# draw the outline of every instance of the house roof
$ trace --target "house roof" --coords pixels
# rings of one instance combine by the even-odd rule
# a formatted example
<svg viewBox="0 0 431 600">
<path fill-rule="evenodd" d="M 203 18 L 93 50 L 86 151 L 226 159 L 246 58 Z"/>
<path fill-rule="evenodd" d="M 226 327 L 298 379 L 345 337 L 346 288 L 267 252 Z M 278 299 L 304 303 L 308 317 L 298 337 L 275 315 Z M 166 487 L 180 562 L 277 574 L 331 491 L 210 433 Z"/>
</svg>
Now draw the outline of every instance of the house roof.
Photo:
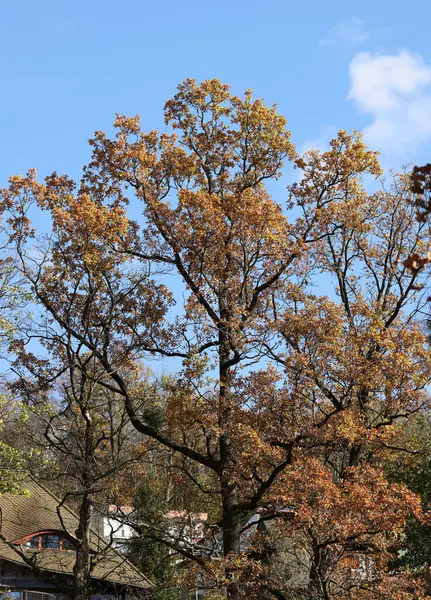
<svg viewBox="0 0 431 600">
<path fill-rule="evenodd" d="M 167 519 L 176 519 L 181 520 L 186 522 L 191 521 L 195 522 L 196 521 L 208 521 L 208 513 L 197 513 L 189 512 L 185 510 L 171 510 L 167 512 Z"/>
<path fill-rule="evenodd" d="M 61 502 L 53 493 L 29 476 L 22 485 L 28 493 L 24 495 L 6 494 L 0 497 L 0 533 L 10 542 L 14 542 L 32 534 L 49 530 L 54 530 L 65 533 L 73 537 L 78 526 L 78 517 L 74 512 L 64 505 L 58 508 Z M 137 568 L 121 554 L 117 552 L 106 543 L 93 529 L 90 538 L 90 547 L 95 551 L 96 563 L 92 572 L 93 578 L 136 588 L 152 588 L 151 584 Z M 39 551 L 22 549 L 24 553 L 30 557 L 35 557 L 35 563 L 38 569 L 68 575 L 72 575 L 76 552 L 68 551 L 43 550 Z M 18 555 L 6 542 L 0 542 L 0 559 L 20 564 L 26 565 L 25 559 Z"/>
</svg>

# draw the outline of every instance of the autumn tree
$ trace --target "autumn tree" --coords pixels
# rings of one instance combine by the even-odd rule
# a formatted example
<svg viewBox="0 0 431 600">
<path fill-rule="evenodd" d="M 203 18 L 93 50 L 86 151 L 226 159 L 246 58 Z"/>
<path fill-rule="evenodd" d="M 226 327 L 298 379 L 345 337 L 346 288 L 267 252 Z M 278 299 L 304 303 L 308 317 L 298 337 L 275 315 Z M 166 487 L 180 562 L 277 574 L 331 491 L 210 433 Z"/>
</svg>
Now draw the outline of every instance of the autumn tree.
<svg viewBox="0 0 431 600">
<path fill-rule="evenodd" d="M 13 177 L 2 197 L 22 275 L 45 314 L 17 344 L 18 362 L 38 385 L 49 385 L 69 362 L 64 350 L 71 345 L 79 356 L 91 353 L 105 372 L 99 383 L 122 397 L 131 424 L 146 438 L 173 452 L 196 487 L 219 500 L 208 552 L 199 555 L 179 546 L 178 551 L 198 566 L 200 580 L 231 600 L 268 595 L 274 598 L 356 598 L 373 591 L 390 599 L 401 581 L 387 576 L 388 533 L 401 530 L 410 512 L 420 513 L 419 500 L 403 486 L 386 482 L 380 471 L 380 456 L 390 447 L 393 423 L 419 410 L 428 401 L 424 390 L 429 380 L 429 357 L 423 332 L 416 321 L 421 273 L 408 272 L 402 261 L 419 248 L 421 228 L 405 200 L 410 192 L 403 176 L 393 178 L 393 187 L 367 195 L 361 177 L 381 175 L 376 153 L 366 148 L 359 134 L 340 131 L 327 152 L 297 156 L 283 117 L 247 92 L 244 98 L 235 97 L 221 82 L 186 80 L 165 107 L 165 120 L 173 133 L 142 132 L 138 117 L 116 119 L 117 136 L 112 139 L 99 131 L 90 142 L 94 153 L 79 185 L 55 173 L 40 184 L 32 170 L 24 177 Z M 242 542 L 251 516 L 258 511 L 263 519 L 274 520 L 303 546 L 307 576 L 301 588 L 283 589 L 284 581 L 267 573 L 252 540 Z M 167 396 L 166 412 L 159 419 L 153 386 L 130 386 L 126 374 L 135 359 L 172 361 L 177 374 Z M 353 542 L 374 547 L 381 557 L 378 578 L 363 585 L 344 581 L 341 560 Z M 267 183 L 279 178 L 286 160 L 303 170 L 303 179 L 289 188 L 288 202 L 281 207 L 269 194 Z M 52 235 L 34 247 L 35 232 L 26 215 L 32 203 L 52 218 Z M 26 342 L 37 336 L 46 355 L 27 352 Z M 284 525 L 277 511 L 289 506 L 295 518 Z M 86 379 L 94 377 L 83 359 L 76 362 Z M 398 598 L 416 597 L 406 583 Z M 222 562 L 209 560 L 221 550 Z"/>
<path fill-rule="evenodd" d="M 422 252 L 413 252 L 405 261 L 406 266 L 413 272 L 418 272 L 431 262 L 431 255 L 429 247 L 429 218 L 431 211 L 431 163 L 423 166 L 414 166 L 410 176 L 410 188 L 413 198 L 413 203 L 417 210 L 417 220 L 422 223 L 428 224 L 428 229 L 426 233 L 427 243 L 422 249 Z"/>
</svg>

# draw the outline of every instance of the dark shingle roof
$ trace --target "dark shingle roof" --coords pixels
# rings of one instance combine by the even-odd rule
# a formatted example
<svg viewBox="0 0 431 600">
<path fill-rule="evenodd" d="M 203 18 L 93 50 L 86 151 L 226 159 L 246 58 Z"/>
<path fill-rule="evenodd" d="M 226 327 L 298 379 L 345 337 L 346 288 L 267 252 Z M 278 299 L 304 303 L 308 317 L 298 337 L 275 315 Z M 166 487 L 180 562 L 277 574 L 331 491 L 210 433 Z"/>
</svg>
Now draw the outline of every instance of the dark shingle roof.
<svg viewBox="0 0 431 600">
<path fill-rule="evenodd" d="M 67 507 L 63 505 L 60 510 L 61 520 L 56 509 L 60 503 L 59 499 L 47 489 L 32 478 L 28 478 L 24 483 L 24 487 L 27 491 L 27 495 L 5 494 L 0 497 L 0 532 L 8 541 L 13 542 L 33 533 L 49 530 L 64 531 L 68 534 L 73 536 L 78 525 L 78 516 Z M 151 584 L 141 572 L 121 554 L 110 548 L 102 538 L 92 531 L 90 545 L 97 553 L 97 561 L 92 573 L 93 578 L 139 588 L 150 588 Z M 65 574 L 72 574 L 76 554 L 72 551 L 65 552 L 52 550 L 46 551 L 37 552 L 36 561 L 37 567 L 43 570 Z M 4 542 L 0 542 L 0 559 L 22 564 L 26 564 L 23 558 Z M 35 550 L 26 550 L 29 556 L 34 556 Z"/>
</svg>

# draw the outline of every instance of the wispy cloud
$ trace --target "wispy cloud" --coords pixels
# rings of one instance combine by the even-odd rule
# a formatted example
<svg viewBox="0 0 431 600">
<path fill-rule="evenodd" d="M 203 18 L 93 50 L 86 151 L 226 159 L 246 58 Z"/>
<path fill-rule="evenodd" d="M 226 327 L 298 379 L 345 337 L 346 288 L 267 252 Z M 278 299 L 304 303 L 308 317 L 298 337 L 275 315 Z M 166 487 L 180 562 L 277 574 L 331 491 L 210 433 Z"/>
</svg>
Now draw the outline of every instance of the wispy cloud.
<svg viewBox="0 0 431 600">
<path fill-rule="evenodd" d="M 366 140 L 369 145 L 390 154 L 402 156 L 414 151 L 423 143 L 431 139 L 431 66 L 419 55 L 403 51 L 395 55 L 386 55 L 366 53 L 355 54 L 349 66 L 350 76 L 349 98 L 355 102 L 358 108 L 371 116 L 371 121 L 363 131 Z"/>
<path fill-rule="evenodd" d="M 330 30 L 329 30 L 325 38 L 320 40 L 319 45 L 334 48 L 350 48 L 366 41 L 369 37 L 369 33 L 366 28 L 366 24 L 364 20 L 357 18 L 351 18 L 338 21 Z"/>
</svg>

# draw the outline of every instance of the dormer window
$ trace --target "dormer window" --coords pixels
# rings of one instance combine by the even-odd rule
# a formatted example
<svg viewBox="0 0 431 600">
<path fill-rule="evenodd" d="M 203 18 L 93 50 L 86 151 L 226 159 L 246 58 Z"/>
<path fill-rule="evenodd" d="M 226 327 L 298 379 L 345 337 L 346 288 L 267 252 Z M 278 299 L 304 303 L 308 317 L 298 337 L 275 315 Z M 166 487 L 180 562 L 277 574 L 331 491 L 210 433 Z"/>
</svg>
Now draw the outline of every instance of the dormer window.
<svg viewBox="0 0 431 600">
<path fill-rule="evenodd" d="M 51 532 L 47 531 L 36 534 L 17 541 L 16 543 L 20 544 L 23 549 L 42 550 L 46 550 L 69 551 L 74 549 L 72 541 L 61 534 L 57 532 Z"/>
</svg>

